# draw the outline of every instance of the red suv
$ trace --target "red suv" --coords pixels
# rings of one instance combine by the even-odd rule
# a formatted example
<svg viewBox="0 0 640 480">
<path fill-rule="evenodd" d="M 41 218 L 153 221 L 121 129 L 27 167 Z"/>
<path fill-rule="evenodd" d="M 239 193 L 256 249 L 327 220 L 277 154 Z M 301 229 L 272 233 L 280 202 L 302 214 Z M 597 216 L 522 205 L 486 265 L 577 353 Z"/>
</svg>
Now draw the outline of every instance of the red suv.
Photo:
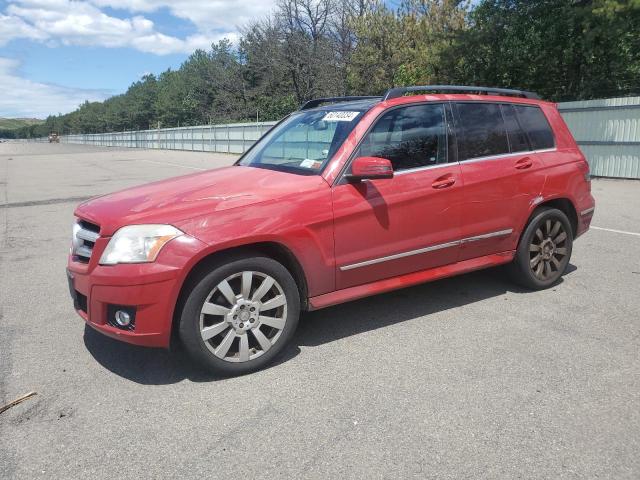
<svg viewBox="0 0 640 480">
<path fill-rule="evenodd" d="M 535 94 L 516 90 L 475 87 L 428 86 L 391 89 L 384 97 L 344 97 L 312 100 L 274 126 L 235 165 L 132 188 L 85 202 L 78 207 L 67 271 L 76 310 L 91 327 L 114 338 L 138 345 L 168 347 L 173 339 L 180 339 L 193 358 L 216 373 L 230 375 L 250 372 L 269 364 L 292 337 L 301 312 L 500 264 L 509 264 L 515 280 L 533 290 L 552 286 L 564 272 L 571 255 L 573 240 L 588 229 L 594 210 L 588 165 L 554 104 L 539 100 Z"/>
</svg>

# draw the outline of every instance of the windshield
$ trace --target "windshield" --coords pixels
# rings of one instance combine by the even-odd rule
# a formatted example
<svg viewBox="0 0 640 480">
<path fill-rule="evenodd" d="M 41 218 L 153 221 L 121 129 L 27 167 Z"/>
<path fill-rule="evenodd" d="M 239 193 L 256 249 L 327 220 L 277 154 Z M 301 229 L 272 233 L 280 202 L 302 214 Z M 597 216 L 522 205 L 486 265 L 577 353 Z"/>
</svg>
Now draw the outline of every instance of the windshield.
<svg viewBox="0 0 640 480">
<path fill-rule="evenodd" d="M 325 109 L 295 113 L 287 118 L 264 136 L 238 161 L 239 165 L 271 169 L 306 175 L 319 174 L 347 137 L 362 116 L 363 111 L 329 110 Z"/>
</svg>

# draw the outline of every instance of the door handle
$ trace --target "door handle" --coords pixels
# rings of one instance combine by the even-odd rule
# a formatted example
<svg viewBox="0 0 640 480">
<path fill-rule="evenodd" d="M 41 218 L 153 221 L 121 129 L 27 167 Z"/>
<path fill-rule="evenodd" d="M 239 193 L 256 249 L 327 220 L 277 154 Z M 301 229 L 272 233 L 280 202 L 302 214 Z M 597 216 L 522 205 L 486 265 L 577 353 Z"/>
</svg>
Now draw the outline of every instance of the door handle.
<svg viewBox="0 0 640 480">
<path fill-rule="evenodd" d="M 525 157 L 520 159 L 515 163 L 515 168 L 518 169 L 525 169 L 530 168 L 533 164 L 533 160 L 529 157 Z"/>
<path fill-rule="evenodd" d="M 437 179 L 432 183 L 432 188 L 437 189 L 441 189 L 449 187 L 455 184 L 456 179 L 452 176 L 445 176 Z"/>
</svg>

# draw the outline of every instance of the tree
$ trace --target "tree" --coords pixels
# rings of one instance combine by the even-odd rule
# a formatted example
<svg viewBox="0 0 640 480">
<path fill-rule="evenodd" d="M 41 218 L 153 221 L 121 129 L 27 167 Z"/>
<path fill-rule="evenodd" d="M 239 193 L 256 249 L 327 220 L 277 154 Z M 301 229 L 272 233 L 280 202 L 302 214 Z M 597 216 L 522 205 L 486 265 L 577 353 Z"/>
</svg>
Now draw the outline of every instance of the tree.
<svg viewBox="0 0 640 480">
<path fill-rule="evenodd" d="M 149 129 L 157 115 L 156 109 L 158 90 L 157 80 L 154 75 L 150 74 L 142 77 L 140 81 L 133 83 L 125 94 L 128 100 L 127 105 L 132 128 L 137 129 Z"/>
<path fill-rule="evenodd" d="M 283 38 L 283 52 L 282 56 L 287 73 L 290 77 L 297 102 L 301 103 L 311 98 L 324 95 L 331 88 L 333 72 L 326 67 L 331 64 L 332 49 L 326 35 L 328 30 L 331 0 L 281 0 L 276 15 Z"/>
<path fill-rule="evenodd" d="M 458 37 L 465 31 L 469 5 L 469 1 L 453 0 L 404 0 L 400 6 L 401 18 L 401 26 L 404 38 L 403 62 L 395 73 L 394 84 L 446 84 L 451 82 L 453 78 L 453 69 L 457 58 L 451 55 L 452 50 L 456 43 Z"/>
<path fill-rule="evenodd" d="M 277 21 L 272 17 L 254 22 L 246 27 L 243 31 L 239 52 L 243 67 L 246 84 L 247 115 L 251 118 L 255 115 L 265 120 L 273 120 L 281 118 L 296 108 L 297 103 L 293 93 L 293 84 L 284 60 L 283 37 Z"/>
<path fill-rule="evenodd" d="M 245 69 L 240 61 L 240 57 L 229 40 L 223 39 L 217 44 L 212 45 L 212 50 L 210 54 L 211 70 L 211 79 L 213 90 L 213 98 L 210 105 L 209 118 L 216 122 L 233 121 L 251 118 L 252 112 L 248 111 L 247 94 L 247 82 L 245 78 Z"/>
<path fill-rule="evenodd" d="M 597 0 L 591 1 L 541 0 L 534 1 L 518 0 L 488 0 L 480 3 L 471 13 L 469 28 L 464 33 L 459 44 L 451 53 L 461 59 L 455 77 L 458 81 L 485 85 L 527 88 L 538 92 L 546 98 L 557 100 L 587 99 L 638 91 L 639 46 L 638 39 L 640 6 L 637 1 Z"/>
<path fill-rule="evenodd" d="M 61 133 L 116 131 L 220 122 L 251 120 L 276 120 L 296 109 L 303 102 L 314 97 L 356 94 L 381 94 L 392 86 L 445 83 L 521 88 L 539 92 L 544 98 L 557 101 L 640 94 L 640 0 L 482 0 L 471 3 L 467 0 L 401 0 L 396 8 L 382 0 L 280 0 L 273 14 L 244 26 L 238 46 L 224 39 L 207 50 L 195 50 L 177 70 L 167 70 L 158 76 L 148 75 L 133 83 L 125 93 L 100 102 L 85 102 L 72 113 L 49 116 L 44 123 L 0 135 L 41 136 L 53 131 Z"/>
<path fill-rule="evenodd" d="M 167 70 L 160 75 L 158 85 L 158 95 L 156 105 L 157 117 L 156 122 L 165 127 L 184 125 L 187 124 L 187 100 L 186 102 L 187 89 L 184 74 L 180 71 Z"/>
<path fill-rule="evenodd" d="M 352 21 L 357 42 L 348 67 L 348 82 L 351 91 L 358 94 L 380 94 L 393 85 L 396 73 L 406 59 L 401 20 L 397 14 L 381 2 L 376 2 L 371 9 Z"/>
</svg>

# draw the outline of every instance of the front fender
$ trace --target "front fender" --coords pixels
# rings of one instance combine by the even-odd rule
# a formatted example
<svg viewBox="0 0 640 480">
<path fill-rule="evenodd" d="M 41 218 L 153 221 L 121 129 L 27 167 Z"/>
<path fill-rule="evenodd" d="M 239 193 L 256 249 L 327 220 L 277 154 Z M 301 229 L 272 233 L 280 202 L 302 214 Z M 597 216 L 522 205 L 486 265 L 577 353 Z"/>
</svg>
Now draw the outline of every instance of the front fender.
<svg viewBox="0 0 640 480">
<path fill-rule="evenodd" d="M 206 247 L 192 260 L 191 268 L 201 260 L 209 255 L 234 248 L 250 246 L 254 244 L 267 242 L 279 244 L 292 253 L 304 271 L 309 296 L 314 296 L 333 291 L 335 287 L 335 272 L 333 224 L 330 189 L 328 187 L 308 192 L 302 192 L 286 198 L 217 212 L 191 219 L 176 226 L 204 243 Z"/>
</svg>

